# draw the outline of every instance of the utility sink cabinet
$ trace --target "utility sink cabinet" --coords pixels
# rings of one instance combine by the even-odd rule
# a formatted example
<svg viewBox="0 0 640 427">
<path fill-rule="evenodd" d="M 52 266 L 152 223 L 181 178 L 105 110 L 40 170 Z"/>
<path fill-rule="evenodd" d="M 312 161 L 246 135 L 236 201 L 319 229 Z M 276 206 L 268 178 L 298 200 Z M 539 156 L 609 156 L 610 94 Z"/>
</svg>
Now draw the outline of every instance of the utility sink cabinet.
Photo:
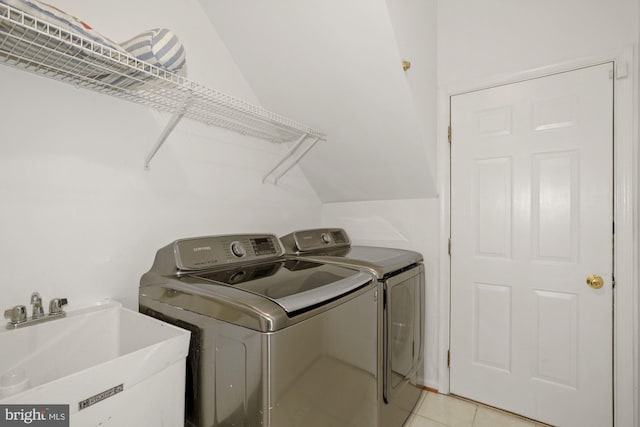
<svg viewBox="0 0 640 427">
<path fill-rule="evenodd" d="M 0 335 L 0 404 L 50 405 L 69 404 L 71 426 L 107 425 L 120 426 L 139 426 L 182 425 L 184 418 L 185 362 L 189 346 L 190 332 L 125 308 L 118 302 L 106 302 L 81 309 L 69 311 L 66 317 L 48 322 L 13 330 L 2 329 Z"/>
</svg>

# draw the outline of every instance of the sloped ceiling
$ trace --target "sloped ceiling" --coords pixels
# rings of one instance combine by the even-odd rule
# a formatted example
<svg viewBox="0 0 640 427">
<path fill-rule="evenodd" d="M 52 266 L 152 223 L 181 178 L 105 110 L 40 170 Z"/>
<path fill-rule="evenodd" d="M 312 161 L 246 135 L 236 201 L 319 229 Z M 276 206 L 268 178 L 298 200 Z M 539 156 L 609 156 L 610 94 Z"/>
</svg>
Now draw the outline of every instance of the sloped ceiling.
<svg viewBox="0 0 640 427">
<path fill-rule="evenodd" d="M 318 129 L 327 134 L 327 140 L 318 143 L 299 164 L 322 202 L 425 198 L 437 195 L 427 156 L 429 142 L 423 133 L 405 75 L 385 0 L 328 0 L 318 1 L 282 0 L 263 1 L 247 0 L 199 0 L 205 12 L 221 37 L 247 81 L 264 107 Z"/>
</svg>

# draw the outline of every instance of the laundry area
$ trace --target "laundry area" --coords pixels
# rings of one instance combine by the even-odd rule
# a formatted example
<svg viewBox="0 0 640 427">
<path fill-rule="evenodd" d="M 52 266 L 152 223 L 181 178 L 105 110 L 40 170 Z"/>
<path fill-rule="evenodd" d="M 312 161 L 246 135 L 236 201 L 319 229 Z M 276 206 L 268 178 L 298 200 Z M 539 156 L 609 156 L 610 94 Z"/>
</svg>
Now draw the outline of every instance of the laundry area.
<svg viewBox="0 0 640 427">
<path fill-rule="evenodd" d="M 0 304 L 7 325 L 0 334 L 0 414 L 23 422 L 29 413 L 47 414 L 61 426 L 360 426 L 364 427 L 525 425 L 640 427 L 638 169 L 640 1 L 376 0 L 335 1 L 291 0 L 113 0 L 0 0 L 0 254 L 5 261 Z"/>
</svg>

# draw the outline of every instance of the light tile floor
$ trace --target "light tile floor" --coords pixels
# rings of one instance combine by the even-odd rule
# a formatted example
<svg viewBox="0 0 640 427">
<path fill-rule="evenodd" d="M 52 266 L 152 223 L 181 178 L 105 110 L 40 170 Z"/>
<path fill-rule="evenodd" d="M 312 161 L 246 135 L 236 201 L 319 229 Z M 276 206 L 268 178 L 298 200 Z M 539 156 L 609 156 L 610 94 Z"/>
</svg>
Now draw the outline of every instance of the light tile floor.
<svg viewBox="0 0 640 427">
<path fill-rule="evenodd" d="M 455 397 L 428 392 L 424 392 L 421 400 L 417 405 L 411 418 L 405 423 L 405 427 L 549 427 L 545 424 L 539 423 L 491 408 Z"/>
</svg>

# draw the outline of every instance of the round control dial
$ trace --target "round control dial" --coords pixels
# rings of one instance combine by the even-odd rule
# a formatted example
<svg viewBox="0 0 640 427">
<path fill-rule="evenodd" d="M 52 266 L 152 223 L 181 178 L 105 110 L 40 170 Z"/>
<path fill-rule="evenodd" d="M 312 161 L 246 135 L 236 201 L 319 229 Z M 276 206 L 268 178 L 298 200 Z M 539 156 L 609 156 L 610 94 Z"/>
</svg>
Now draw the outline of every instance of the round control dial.
<svg viewBox="0 0 640 427">
<path fill-rule="evenodd" d="M 322 241 L 326 244 L 328 244 L 332 242 L 332 238 L 330 234 L 328 233 L 322 233 L 321 237 Z"/>
<path fill-rule="evenodd" d="M 230 248 L 233 255 L 239 258 L 240 258 L 246 255 L 246 250 L 243 245 L 239 242 L 235 241 L 230 244 Z"/>
</svg>

